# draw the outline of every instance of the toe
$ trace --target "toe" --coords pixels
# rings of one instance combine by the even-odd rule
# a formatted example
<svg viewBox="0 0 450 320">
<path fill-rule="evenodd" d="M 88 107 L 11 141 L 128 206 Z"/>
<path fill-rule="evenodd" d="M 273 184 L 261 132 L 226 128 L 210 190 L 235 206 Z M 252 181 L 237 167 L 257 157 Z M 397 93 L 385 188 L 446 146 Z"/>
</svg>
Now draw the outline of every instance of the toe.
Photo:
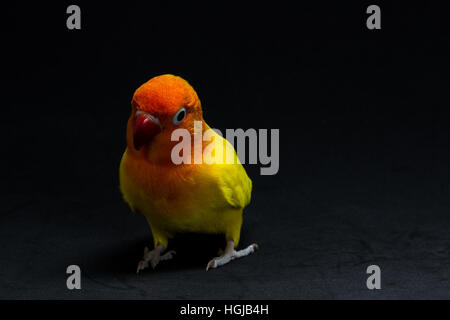
<svg viewBox="0 0 450 320">
<path fill-rule="evenodd" d="M 217 267 L 216 262 L 216 258 L 215 258 L 210 261 L 209 262 L 207 265 L 206 270 L 207 271 L 211 268 L 215 268 Z"/>
<path fill-rule="evenodd" d="M 171 250 L 160 257 L 160 261 L 163 261 L 172 259 L 176 253 L 174 250 Z"/>
<path fill-rule="evenodd" d="M 155 269 L 158 264 L 160 261 L 160 256 L 155 256 L 150 260 L 150 264 L 153 269 Z"/>
<path fill-rule="evenodd" d="M 145 269 L 148 265 L 148 263 L 146 261 L 142 260 L 138 263 L 136 274 L 137 272 L 137 275 L 140 271 Z"/>
</svg>

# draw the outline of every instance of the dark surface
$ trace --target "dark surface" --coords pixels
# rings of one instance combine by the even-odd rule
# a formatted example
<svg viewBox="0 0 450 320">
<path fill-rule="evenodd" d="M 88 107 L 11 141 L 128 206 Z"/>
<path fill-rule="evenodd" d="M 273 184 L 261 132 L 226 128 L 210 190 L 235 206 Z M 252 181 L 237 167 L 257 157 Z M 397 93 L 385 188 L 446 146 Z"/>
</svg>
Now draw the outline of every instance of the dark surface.
<svg viewBox="0 0 450 320">
<path fill-rule="evenodd" d="M 67 3 L 56 5 L 7 5 L 2 13 L 0 30 L 4 47 L 2 75 L 7 81 L 3 94 L 1 125 L 2 148 L 0 238 L 0 298 L 153 298 L 247 299 L 376 298 L 450 298 L 450 190 L 448 109 L 449 103 L 449 32 L 446 13 L 438 2 L 411 5 L 382 5 L 382 30 L 370 31 L 365 28 L 366 5 L 320 4 L 296 8 L 246 7 L 205 8 L 195 14 L 180 7 L 157 8 L 150 5 L 102 5 L 82 4 L 82 31 L 68 31 L 65 27 Z M 252 202 L 245 212 L 241 246 L 256 242 L 262 247 L 258 253 L 207 273 L 204 268 L 222 241 L 203 236 L 184 236 L 170 243 L 178 252 L 177 258 L 136 276 L 135 269 L 145 245 L 151 245 L 151 233 L 143 217 L 132 214 L 122 199 L 118 188 L 118 166 L 125 147 L 125 127 L 134 90 L 150 78 L 161 73 L 173 73 L 188 79 L 201 98 L 206 121 L 215 128 L 280 128 L 280 172 L 274 176 L 259 176 L 259 166 L 246 166 L 254 186 Z M 77 263 L 82 269 L 82 290 L 66 290 L 66 266 Z M 374 292 L 366 289 L 366 268 L 375 263 L 382 269 L 382 290 Z"/>
</svg>

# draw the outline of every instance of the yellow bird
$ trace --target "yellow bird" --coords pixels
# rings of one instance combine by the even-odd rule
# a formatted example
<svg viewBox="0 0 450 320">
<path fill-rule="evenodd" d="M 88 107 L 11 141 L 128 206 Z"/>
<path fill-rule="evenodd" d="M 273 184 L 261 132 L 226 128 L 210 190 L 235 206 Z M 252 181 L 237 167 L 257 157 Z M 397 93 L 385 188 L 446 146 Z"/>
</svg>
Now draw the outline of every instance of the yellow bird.
<svg viewBox="0 0 450 320">
<path fill-rule="evenodd" d="M 154 268 L 160 261 L 172 258 L 175 252 L 167 250 L 168 240 L 178 233 L 186 233 L 191 232 L 213 234 L 223 234 L 228 242 L 222 255 L 211 260 L 207 265 L 206 270 L 223 265 L 234 259 L 251 254 L 259 247 L 255 243 L 239 251 L 234 250 L 239 242 L 244 208 L 249 204 L 251 197 L 252 183 L 239 160 L 232 145 L 209 127 L 203 119 L 201 103 L 194 89 L 182 78 L 172 75 L 162 75 L 153 78 L 138 88 L 133 96 L 131 114 L 128 121 L 126 134 L 127 146 L 120 163 L 120 186 L 123 197 L 133 212 L 142 213 L 146 218 L 152 233 L 155 247 L 152 251 L 145 247 L 143 258 L 138 264 L 137 273 L 150 265 Z M 172 133 L 177 129 L 182 129 L 191 135 L 189 147 L 183 150 L 181 157 L 186 161 L 179 163 L 173 162 L 173 150 L 180 142 L 173 138 Z M 202 143 L 201 150 L 203 158 L 200 162 L 195 160 L 196 151 L 194 146 L 199 134 L 194 128 L 196 123 L 201 125 L 201 132 L 210 132 L 212 144 L 219 147 L 209 154 L 205 150 L 209 144 Z M 225 161 L 230 154 L 233 161 Z"/>
</svg>

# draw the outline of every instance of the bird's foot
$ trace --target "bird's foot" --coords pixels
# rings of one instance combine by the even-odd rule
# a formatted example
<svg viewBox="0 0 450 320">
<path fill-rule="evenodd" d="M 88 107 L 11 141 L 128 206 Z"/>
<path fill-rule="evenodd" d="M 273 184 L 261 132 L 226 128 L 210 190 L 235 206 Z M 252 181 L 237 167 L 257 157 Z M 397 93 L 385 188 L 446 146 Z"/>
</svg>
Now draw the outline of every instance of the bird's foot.
<svg viewBox="0 0 450 320">
<path fill-rule="evenodd" d="M 163 246 L 159 244 L 155 249 L 150 251 L 147 246 L 144 249 L 144 253 L 143 258 L 138 264 L 136 273 L 138 274 L 141 270 L 143 270 L 149 266 L 149 265 L 154 269 L 159 262 L 172 259 L 176 252 L 172 250 L 166 253 L 162 254 L 161 253 L 165 250 L 164 246 Z"/>
<path fill-rule="evenodd" d="M 235 259 L 243 257 L 249 255 L 259 249 L 259 247 L 257 244 L 253 244 L 244 249 L 236 251 L 234 248 L 234 244 L 233 241 L 228 241 L 227 246 L 223 254 L 222 254 L 218 257 L 212 259 L 208 264 L 206 268 L 206 272 L 207 271 L 211 268 L 216 268 L 224 265 Z"/>
</svg>

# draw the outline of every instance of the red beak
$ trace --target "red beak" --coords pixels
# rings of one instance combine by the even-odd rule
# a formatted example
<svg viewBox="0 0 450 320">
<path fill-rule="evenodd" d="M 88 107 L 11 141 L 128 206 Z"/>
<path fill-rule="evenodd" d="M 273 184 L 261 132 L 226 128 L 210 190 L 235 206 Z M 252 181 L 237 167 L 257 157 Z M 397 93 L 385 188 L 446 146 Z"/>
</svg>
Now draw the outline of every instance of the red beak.
<svg viewBox="0 0 450 320">
<path fill-rule="evenodd" d="M 161 131 L 161 126 L 158 119 L 147 113 L 138 110 L 135 117 L 134 132 L 134 145 L 136 150 L 138 150 L 145 144 L 149 143 L 154 137 L 156 135 Z"/>
</svg>

